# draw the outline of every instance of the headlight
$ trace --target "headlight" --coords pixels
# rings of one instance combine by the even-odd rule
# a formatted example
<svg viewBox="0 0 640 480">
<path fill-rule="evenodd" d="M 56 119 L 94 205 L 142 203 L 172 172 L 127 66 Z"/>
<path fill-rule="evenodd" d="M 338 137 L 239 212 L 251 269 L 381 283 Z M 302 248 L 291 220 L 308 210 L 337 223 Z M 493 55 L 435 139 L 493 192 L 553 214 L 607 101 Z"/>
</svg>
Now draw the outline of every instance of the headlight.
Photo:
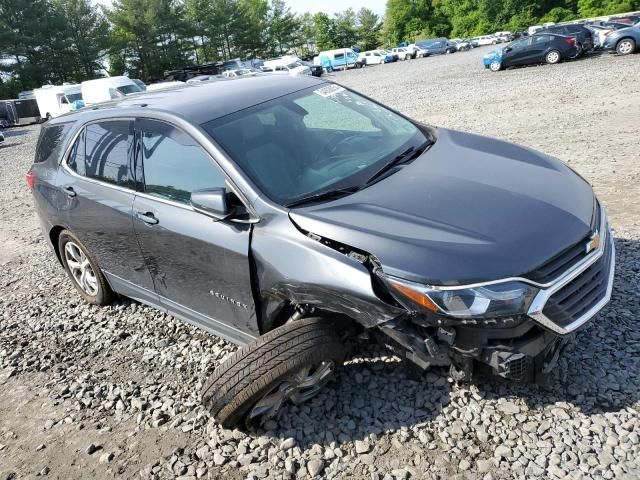
<svg viewBox="0 0 640 480">
<path fill-rule="evenodd" d="M 409 300 L 414 304 L 432 312 L 457 317 L 480 317 L 485 318 L 507 316 L 526 313 L 538 289 L 525 283 L 514 281 L 499 283 L 470 288 L 458 287 L 431 287 L 393 278 L 386 278 L 395 293 L 400 294 L 398 300 Z"/>
</svg>

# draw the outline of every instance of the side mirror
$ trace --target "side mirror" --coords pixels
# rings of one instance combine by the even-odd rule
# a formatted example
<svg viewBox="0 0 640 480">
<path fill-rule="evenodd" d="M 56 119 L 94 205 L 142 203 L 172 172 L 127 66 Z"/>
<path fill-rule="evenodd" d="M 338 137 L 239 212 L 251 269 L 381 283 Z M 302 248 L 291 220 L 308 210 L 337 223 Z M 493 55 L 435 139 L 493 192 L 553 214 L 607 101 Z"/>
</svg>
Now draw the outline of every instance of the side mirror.
<svg viewBox="0 0 640 480">
<path fill-rule="evenodd" d="M 225 188 L 214 188 L 195 191 L 191 193 L 190 203 L 194 210 L 218 220 L 223 220 L 229 217 L 233 214 L 233 209 L 230 209 L 227 203 L 226 191 Z"/>
</svg>

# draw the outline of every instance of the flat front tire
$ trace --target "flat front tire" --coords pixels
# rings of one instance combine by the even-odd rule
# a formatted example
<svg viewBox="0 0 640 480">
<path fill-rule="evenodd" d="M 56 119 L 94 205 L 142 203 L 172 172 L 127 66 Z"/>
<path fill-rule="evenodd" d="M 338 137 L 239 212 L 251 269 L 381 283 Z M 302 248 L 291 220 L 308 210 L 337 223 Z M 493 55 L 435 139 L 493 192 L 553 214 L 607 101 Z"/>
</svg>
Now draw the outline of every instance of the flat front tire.
<svg viewBox="0 0 640 480">
<path fill-rule="evenodd" d="M 76 289 L 86 302 L 96 305 L 107 305 L 114 300 L 115 295 L 108 284 L 104 275 L 97 262 L 86 247 L 77 237 L 67 230 L 63 230 L 60 234 L 58 240 L 58 249 L 63 266 L 66 272 Z"/>
<path fill-rule="evenodd" d="M 202 394 L 203 404 L 223 427 L 232 427 L 239 424 L 252 428 L 275 416 L 282 405 L 288 401 L 299 404 L 314 396 L 333 376 L 334 369 L 344 361 L 344 348 L 331 321 L 325 318 L 315 317 L 291 322 L 271 331 L 239 349 L 219 366 L 215 370 L 203 387 Z"/>
</svg>

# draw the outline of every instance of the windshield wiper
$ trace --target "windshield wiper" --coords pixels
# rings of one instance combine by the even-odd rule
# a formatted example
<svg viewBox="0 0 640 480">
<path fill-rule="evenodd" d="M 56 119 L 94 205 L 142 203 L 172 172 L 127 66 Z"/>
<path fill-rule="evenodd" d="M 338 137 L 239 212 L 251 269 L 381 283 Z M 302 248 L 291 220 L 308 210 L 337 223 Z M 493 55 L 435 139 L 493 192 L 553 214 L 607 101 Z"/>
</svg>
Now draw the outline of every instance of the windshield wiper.
<svg viewBox="0 0 640 480">
<path fill-rule="evenodd" d="M 431 140 L 427 140 L 417 147 L 410 147 L 395 157 L 373 174 L 365 183 L 367 186 L 373 183 L 396 166 L 410 162 L 422 154 L 429 147 L 435 143 Z"/>
<path fill-rule="evenodd" d="M 345 188 L 328 190 L 306 196 L 300 198 L 291 202 L 286 205 L 289 208 L 305 204 L 323 200 L 339 198 L 350 194 L 360 190 L 360 187 L 355 186 Z"/>
</svg>

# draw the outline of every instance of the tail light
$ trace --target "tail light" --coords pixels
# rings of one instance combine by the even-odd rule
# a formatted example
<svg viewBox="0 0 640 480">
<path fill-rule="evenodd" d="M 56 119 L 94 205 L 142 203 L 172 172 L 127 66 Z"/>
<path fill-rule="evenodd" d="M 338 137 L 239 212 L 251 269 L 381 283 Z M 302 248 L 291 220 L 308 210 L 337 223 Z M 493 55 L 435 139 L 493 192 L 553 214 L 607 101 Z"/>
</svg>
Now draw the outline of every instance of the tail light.
<svg viewBox="0 0 640 480">
<path fill-rule="evenodd" d="M 30 168 L 26 175 L 26 181 L 29 188 L 32 192 L 34 190 L 36 177 L 31 168 Z"/>
<path fill-rule="evenodd" d="M 576 43 L 576 39 L 573 37 L 569 37 L 564 39 L 565 43 L 569 44 L 570 45 L 574 45 Z"/>
</svg>

